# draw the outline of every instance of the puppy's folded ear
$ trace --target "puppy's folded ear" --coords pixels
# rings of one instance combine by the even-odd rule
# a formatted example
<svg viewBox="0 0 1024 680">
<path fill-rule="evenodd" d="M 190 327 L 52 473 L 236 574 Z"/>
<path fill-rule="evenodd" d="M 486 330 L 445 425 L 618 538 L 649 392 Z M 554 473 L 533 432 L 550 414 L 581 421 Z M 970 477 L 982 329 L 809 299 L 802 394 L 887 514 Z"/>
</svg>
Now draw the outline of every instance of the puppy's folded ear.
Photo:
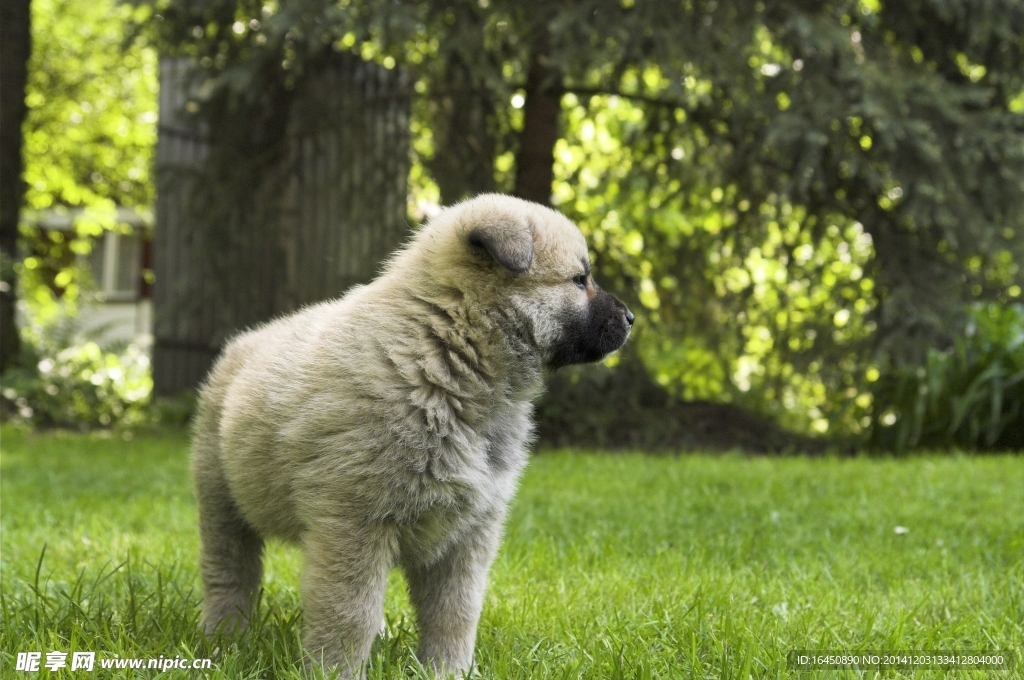
<svg viewBox="0 0 1024 680">
<path fill-rule="evenodd" d="M 534 255 L 534 227 L 528 219 L 499 219 L 473 228 L 468 234 L 468 242 L 470 246 L 484 250 L 497 262 L 514 273 L 522 273 L 527 271 L 531 265 Z"/>
</svg>

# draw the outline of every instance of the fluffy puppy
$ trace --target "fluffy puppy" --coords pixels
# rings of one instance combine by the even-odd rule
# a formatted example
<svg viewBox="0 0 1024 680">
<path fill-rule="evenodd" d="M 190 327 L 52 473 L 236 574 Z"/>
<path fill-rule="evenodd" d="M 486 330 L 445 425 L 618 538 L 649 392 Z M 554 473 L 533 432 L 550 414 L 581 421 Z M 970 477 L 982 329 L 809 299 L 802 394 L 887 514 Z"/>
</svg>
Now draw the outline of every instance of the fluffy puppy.
<svg viewBox="0 0 1024 680">
<path fill-rule="evenodd" d="M 228 344 L 202 388 L 194 439 L 192 463 L 200 515 L 203 626 L 207 633 L 245 626 L 261 578 L 263 539 L 273 536 L 303 544 L 306 558 L 303 588 L 306 654 L 328 667 L 339 667 L 343 676 L 361 675 L 374 637 L 380 629 L 387 573 L 396 565 L 405 570 L 420 633 L 419 659 L 437 671 L 461 673 L 470 669 L 488 570 L 499 544 L 504 517 L 526 459 L 532 433 L 531 404 L 541 391 L 544 369 L 598 360 L 626 342 L 634 317 L 623 304 L 593 283 L 585 238 L 573 223 L 553 210 L 515 198 L 487 194 L 444 210 L 423 227 L 370 284 L 237 336 Z"/>
</svg>

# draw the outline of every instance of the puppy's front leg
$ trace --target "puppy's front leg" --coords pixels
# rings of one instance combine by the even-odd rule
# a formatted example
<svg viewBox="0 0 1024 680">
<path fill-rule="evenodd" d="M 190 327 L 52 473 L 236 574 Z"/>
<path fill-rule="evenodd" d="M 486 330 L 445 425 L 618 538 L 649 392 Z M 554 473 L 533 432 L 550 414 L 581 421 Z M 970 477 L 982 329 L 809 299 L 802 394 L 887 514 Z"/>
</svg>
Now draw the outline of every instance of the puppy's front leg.
<svg viewBox="0 0 1024 680">
<path fill-rule="evenodd" d="M 488 572 L 500 540 L 501 517 L 495 516 L 462 537 L 439 561 L 426 566 L 407 564 L 403 566 L 409 585 L 410 597 L 415 608 L 420 639 L 420 647 L 417 655 L 422 663 L 436 673 L 453 673 L 459 676 L 468 672 L 472 665 L 477 625 L 481 612 Z"/>
<path fill-rule="evenodd" d="M 303 584 L 303 597 L 306 625 L 303 643 L 312 663 L 322 663 L 325 668 L 338 667 L 342 678 L 364 677 L 366 663 L 373 640 L 380 630 L 388 570 L 393 565 L 397 552 L 397 542 L 392 528 L 386 526 L 358 525 L 347 522 L 325 522 L 305 536 L 306 568 Z"/>
</svg>

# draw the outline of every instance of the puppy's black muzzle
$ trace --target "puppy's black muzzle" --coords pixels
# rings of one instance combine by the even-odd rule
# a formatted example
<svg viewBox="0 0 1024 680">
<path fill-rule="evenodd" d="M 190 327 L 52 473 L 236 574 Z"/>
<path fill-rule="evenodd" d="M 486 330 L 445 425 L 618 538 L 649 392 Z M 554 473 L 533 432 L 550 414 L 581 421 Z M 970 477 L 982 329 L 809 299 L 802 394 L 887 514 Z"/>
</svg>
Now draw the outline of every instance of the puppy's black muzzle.
<svg viewBox="0 0 1024 680">
<path fill-rule="evenodd" d="M 553 368 L 574 364 L 595 362 L 621 347 L 627 340 L 635 317 L 621 301 L 595 285 L 596 293 L 581 313 L 573 314 L 563 322 L 563 337 L 553 350 L 549 365 Z"/>
</svg>

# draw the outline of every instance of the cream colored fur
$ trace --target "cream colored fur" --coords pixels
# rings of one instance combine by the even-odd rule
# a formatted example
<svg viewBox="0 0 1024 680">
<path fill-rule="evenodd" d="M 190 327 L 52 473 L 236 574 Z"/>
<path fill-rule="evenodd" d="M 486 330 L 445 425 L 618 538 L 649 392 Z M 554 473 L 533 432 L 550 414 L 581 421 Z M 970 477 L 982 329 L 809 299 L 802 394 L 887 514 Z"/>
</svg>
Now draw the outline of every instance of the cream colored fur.
<svg viewBox="0 0 1024 680">
<path fill-rule="evenodd" d="M 304 545 L 306 560 L 303 588 L 306 652 L 314 661 L 341 668 L 342 676 L 360 675 L 381 623 L 386 577 L 393 566 L 404 568 L 418 619 L 421 660 L 436 670 L 460 673 L 470 668 L 488 570 L 498 547 L 505 513 L 526 460 L 532 431 L 531 402 L 541 392 L 543 367 L 563 331 L 559 319 L 583 311 L 594 293 L 571 284 L 589 258 L 579 229 L 556 211 L 509 197 L 488 194 L 447 209 L 423 227 L 370 284 L 238 336 L 226 348 L 202 390 L 194 442 L 193 467 L 200 513 L 205 630 L 210 633 L 245 625 L 260 583 L 263 538 L 277 537 Z"/>
</svg>

